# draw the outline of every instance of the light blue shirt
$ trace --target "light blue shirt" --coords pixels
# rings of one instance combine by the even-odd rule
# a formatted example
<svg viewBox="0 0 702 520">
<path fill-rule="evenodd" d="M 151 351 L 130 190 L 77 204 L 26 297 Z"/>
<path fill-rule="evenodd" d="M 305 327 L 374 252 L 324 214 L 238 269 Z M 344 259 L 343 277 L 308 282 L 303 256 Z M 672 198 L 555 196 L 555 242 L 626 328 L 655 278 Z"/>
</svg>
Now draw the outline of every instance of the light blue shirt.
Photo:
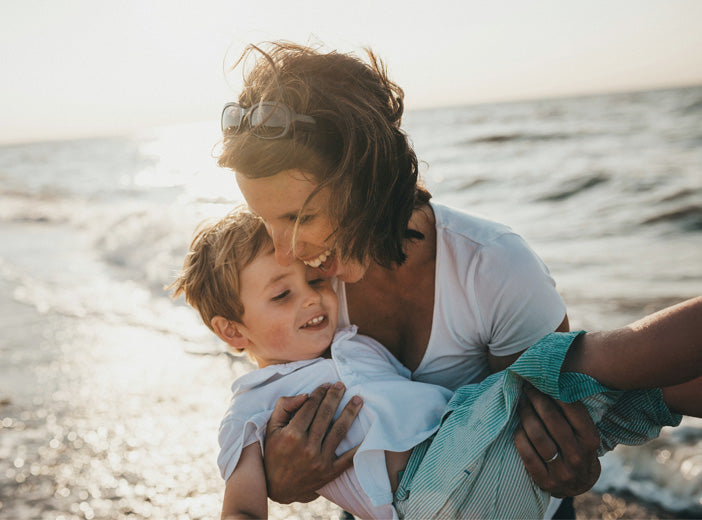
<svg viewBox="0 0 702 520">
<path fill-rule="evenodd" d="M 384 451 L 402 452 L 410 450 L 431 436 L 437 430 L 443 411 L 453 393 L 443 387 L 410 381 L 410 371 L 376 341 L 356 333 L 356 326 L 351 326 L 337 332 L 331 347 L 331 359 L 315 359 L 268 366 L 251 372 L 235 381 L 232 388 L 233 398 L 220 427 L 219 439 L 221 450 L 217 461 L 223 477 L 226 481 L 235 468 L 243 448 L 257 441 L 263 446 L 266 426 L 278 398 L 311 392 L 322 383 L 343 381 L 346 387 L 345 396 L 337 410 L 337 415 L 352 396 L 359 395 L 365 400 L 361 411 L 337 450 L 337 455 L 359 445 L 352 468 L 317 492 L 361 518 L 396 518 Z"/>
<path fill-rule="evenodd" d="M 600 455 L 620 444 L 638 445 L 658 436 L 662 426 L 679 424 L 681 417 L 670 412 L 664 403 L 660 389 L 641 391 L 611 391 L 588 376 L 576 373 L 560 373 L 561 367 L 570 344 L 582 332 L 550 334 L 529 349 L 505 371 L 494 374 L 481 383 L 459 388 L 449 403 L 436 436 L 414 450 L 396 494 L 396 507 L 401 517 L 412 519 L 445 518 L 543 518 L 550 496 L 537 486 L 526 471 L 514 445 L 513 434 L 519 419 L 516 410 L 523 380 L 528 380 L 541 391 L 563 402 L 583 401 L 601 434 Z"/>
</svg>

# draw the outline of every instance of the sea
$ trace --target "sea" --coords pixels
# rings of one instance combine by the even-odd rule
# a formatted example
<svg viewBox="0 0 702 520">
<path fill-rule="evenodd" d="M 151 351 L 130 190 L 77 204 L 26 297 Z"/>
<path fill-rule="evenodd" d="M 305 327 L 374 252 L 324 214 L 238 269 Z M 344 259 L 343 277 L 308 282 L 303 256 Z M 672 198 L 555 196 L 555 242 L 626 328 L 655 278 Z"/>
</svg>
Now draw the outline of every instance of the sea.
<svg viewBox="0 0 702 520">
<path fill-rule="evenodd" d="M 0 152 L 0 519 L 216 518 L 224 487 L 216 466 L 218 423 L 227 405 L 231 380 L 253 368 L 245 358 L 232 358 L 183 300 L 172 300 L 166 287 L 179 269 L 196 225 L 205 218 L 220 216 L 243 201 L 231 171 L 218 168 L 218 120 L 148 129 L 124 136 L 4 145 Z M 659 309 L 702 293 L 702 86 L 685 88 L 409 111 L 402 123 L 421 160 L 422 176 L 437 201 L 507 224 L 520 233 L 546 262 L 567 305 L 572 329 L 594 329 L 619 327 Z M 596 492 L 627 495 L 679 516 L 702 517 L 702 419 L 685 418 L 680 428 L 664 430 L 660 438 L 640 448 L 619 448 L 605 457 Z M 308 505 L 272 506 L 273 518 L 336 518 L 340 512 L 321 499 Z"/>
</svg>

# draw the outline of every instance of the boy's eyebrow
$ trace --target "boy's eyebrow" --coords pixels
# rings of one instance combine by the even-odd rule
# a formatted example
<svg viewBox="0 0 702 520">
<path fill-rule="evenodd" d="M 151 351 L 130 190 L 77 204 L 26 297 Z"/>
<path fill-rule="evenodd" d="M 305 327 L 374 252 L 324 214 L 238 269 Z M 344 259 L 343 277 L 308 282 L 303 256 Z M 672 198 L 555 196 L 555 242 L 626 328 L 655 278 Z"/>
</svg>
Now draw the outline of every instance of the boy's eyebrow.
<svg viewBox="0 0 702 520">
<path fill-rule="evenodd" d="M 284 271 L 279 274 L 269 279 L 266 283 L 263 289 L 267 289 L 271 285 L 272 285 L 290 274 L 288 271 Z M 275 255 L 275 246 L 272 244 L 269 245 L 271 246 L 262 253 L 265 255 Z"/>
<path fill-rule="evenodd" d="M 284 278 L 288 277 L 291 274 L 288 272 L 284 272 L 268 280 L 264 287 L 264 290 L 268 288 L 270 286 L 274 284 Z"/>
</svg>

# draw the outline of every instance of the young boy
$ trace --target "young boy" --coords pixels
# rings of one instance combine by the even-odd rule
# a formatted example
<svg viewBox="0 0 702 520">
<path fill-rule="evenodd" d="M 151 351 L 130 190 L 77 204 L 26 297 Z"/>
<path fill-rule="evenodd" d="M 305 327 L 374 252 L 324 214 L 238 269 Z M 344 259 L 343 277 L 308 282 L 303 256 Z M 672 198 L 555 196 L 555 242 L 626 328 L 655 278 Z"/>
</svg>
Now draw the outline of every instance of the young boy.
<svg viewBox="0 0 702 520">
<path fill-rule="evenodd" d="M 246 351 L 260 368 L 234 381 L 233 399 L 220 427 L 218 464 L 226 482 L 222 518 L 258 518 L 267 517 L 267 494 L 262 449 L 266 425 L 279 396 L 309 392 L 324 383 L 344 382 L 348 395 L 361 395 L 364 405 L 337 452 L 342 453 L 358 445 L 352 468 L 317 492 L 360 518 L 486 517 L 542 517 L 549 497 L 532 482 L 515 450 L 512 437 L 517 421 L 515 410 L 524 379 L 561 401 L 583 400 L 601 433 L 601 454 L 620 443 L 640 444 L 658 435 L 662 425 L 677 425 L 680 420 L 665 404 L 673 404 L 675 412 L 688 413 L 698 400 L 702 368 L 702 335 L 695 327 L 702 317 L 702 298 L 685 303 L 624 328 L 608 333 L 551 334 L 524 353 L 508 370 L 488 377 L 483 383 L 460 388 L 454 395 L 446 388 L 410 381 L 410 372 L 374 340 L 357 334 L 354 326 L 337 331 L 337 299 L 329 280 L 300 262 L 282 267 L 273 256 L 273 245 L 261 220 L 240 207 L 216 223 L 199 229 L 180 275 L 173 285 L 175 297 L 182 292 L 212 330 L 236 351 Z M 669 402 L 661 391 L 634 389 L 679 385 Z M 545 464 L 556 461 L 557 453 Z"/>
</svg>

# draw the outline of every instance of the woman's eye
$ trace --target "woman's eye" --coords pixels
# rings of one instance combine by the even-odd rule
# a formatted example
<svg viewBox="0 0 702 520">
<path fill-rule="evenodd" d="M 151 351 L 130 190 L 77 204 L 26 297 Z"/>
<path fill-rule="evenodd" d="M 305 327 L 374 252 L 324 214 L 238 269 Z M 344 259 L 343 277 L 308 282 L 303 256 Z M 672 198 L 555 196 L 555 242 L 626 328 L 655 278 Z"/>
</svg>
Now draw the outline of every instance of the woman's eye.
<svg viewBox="0 0 702 520">
<path fill-rule="evenodd" d="M 277 295 L 270 299 L 273 301 L 280 301 L 284 299 L 289 295 L 290 291 L 288 290 L 286 290 Z"/>
<path fill-rule="evenodd" d="M 303 215 L 299 217 L 298 222 L 300 225 L 303 224 L 310 222 L 313 219 L 314 215 Z"/>
</svg>

